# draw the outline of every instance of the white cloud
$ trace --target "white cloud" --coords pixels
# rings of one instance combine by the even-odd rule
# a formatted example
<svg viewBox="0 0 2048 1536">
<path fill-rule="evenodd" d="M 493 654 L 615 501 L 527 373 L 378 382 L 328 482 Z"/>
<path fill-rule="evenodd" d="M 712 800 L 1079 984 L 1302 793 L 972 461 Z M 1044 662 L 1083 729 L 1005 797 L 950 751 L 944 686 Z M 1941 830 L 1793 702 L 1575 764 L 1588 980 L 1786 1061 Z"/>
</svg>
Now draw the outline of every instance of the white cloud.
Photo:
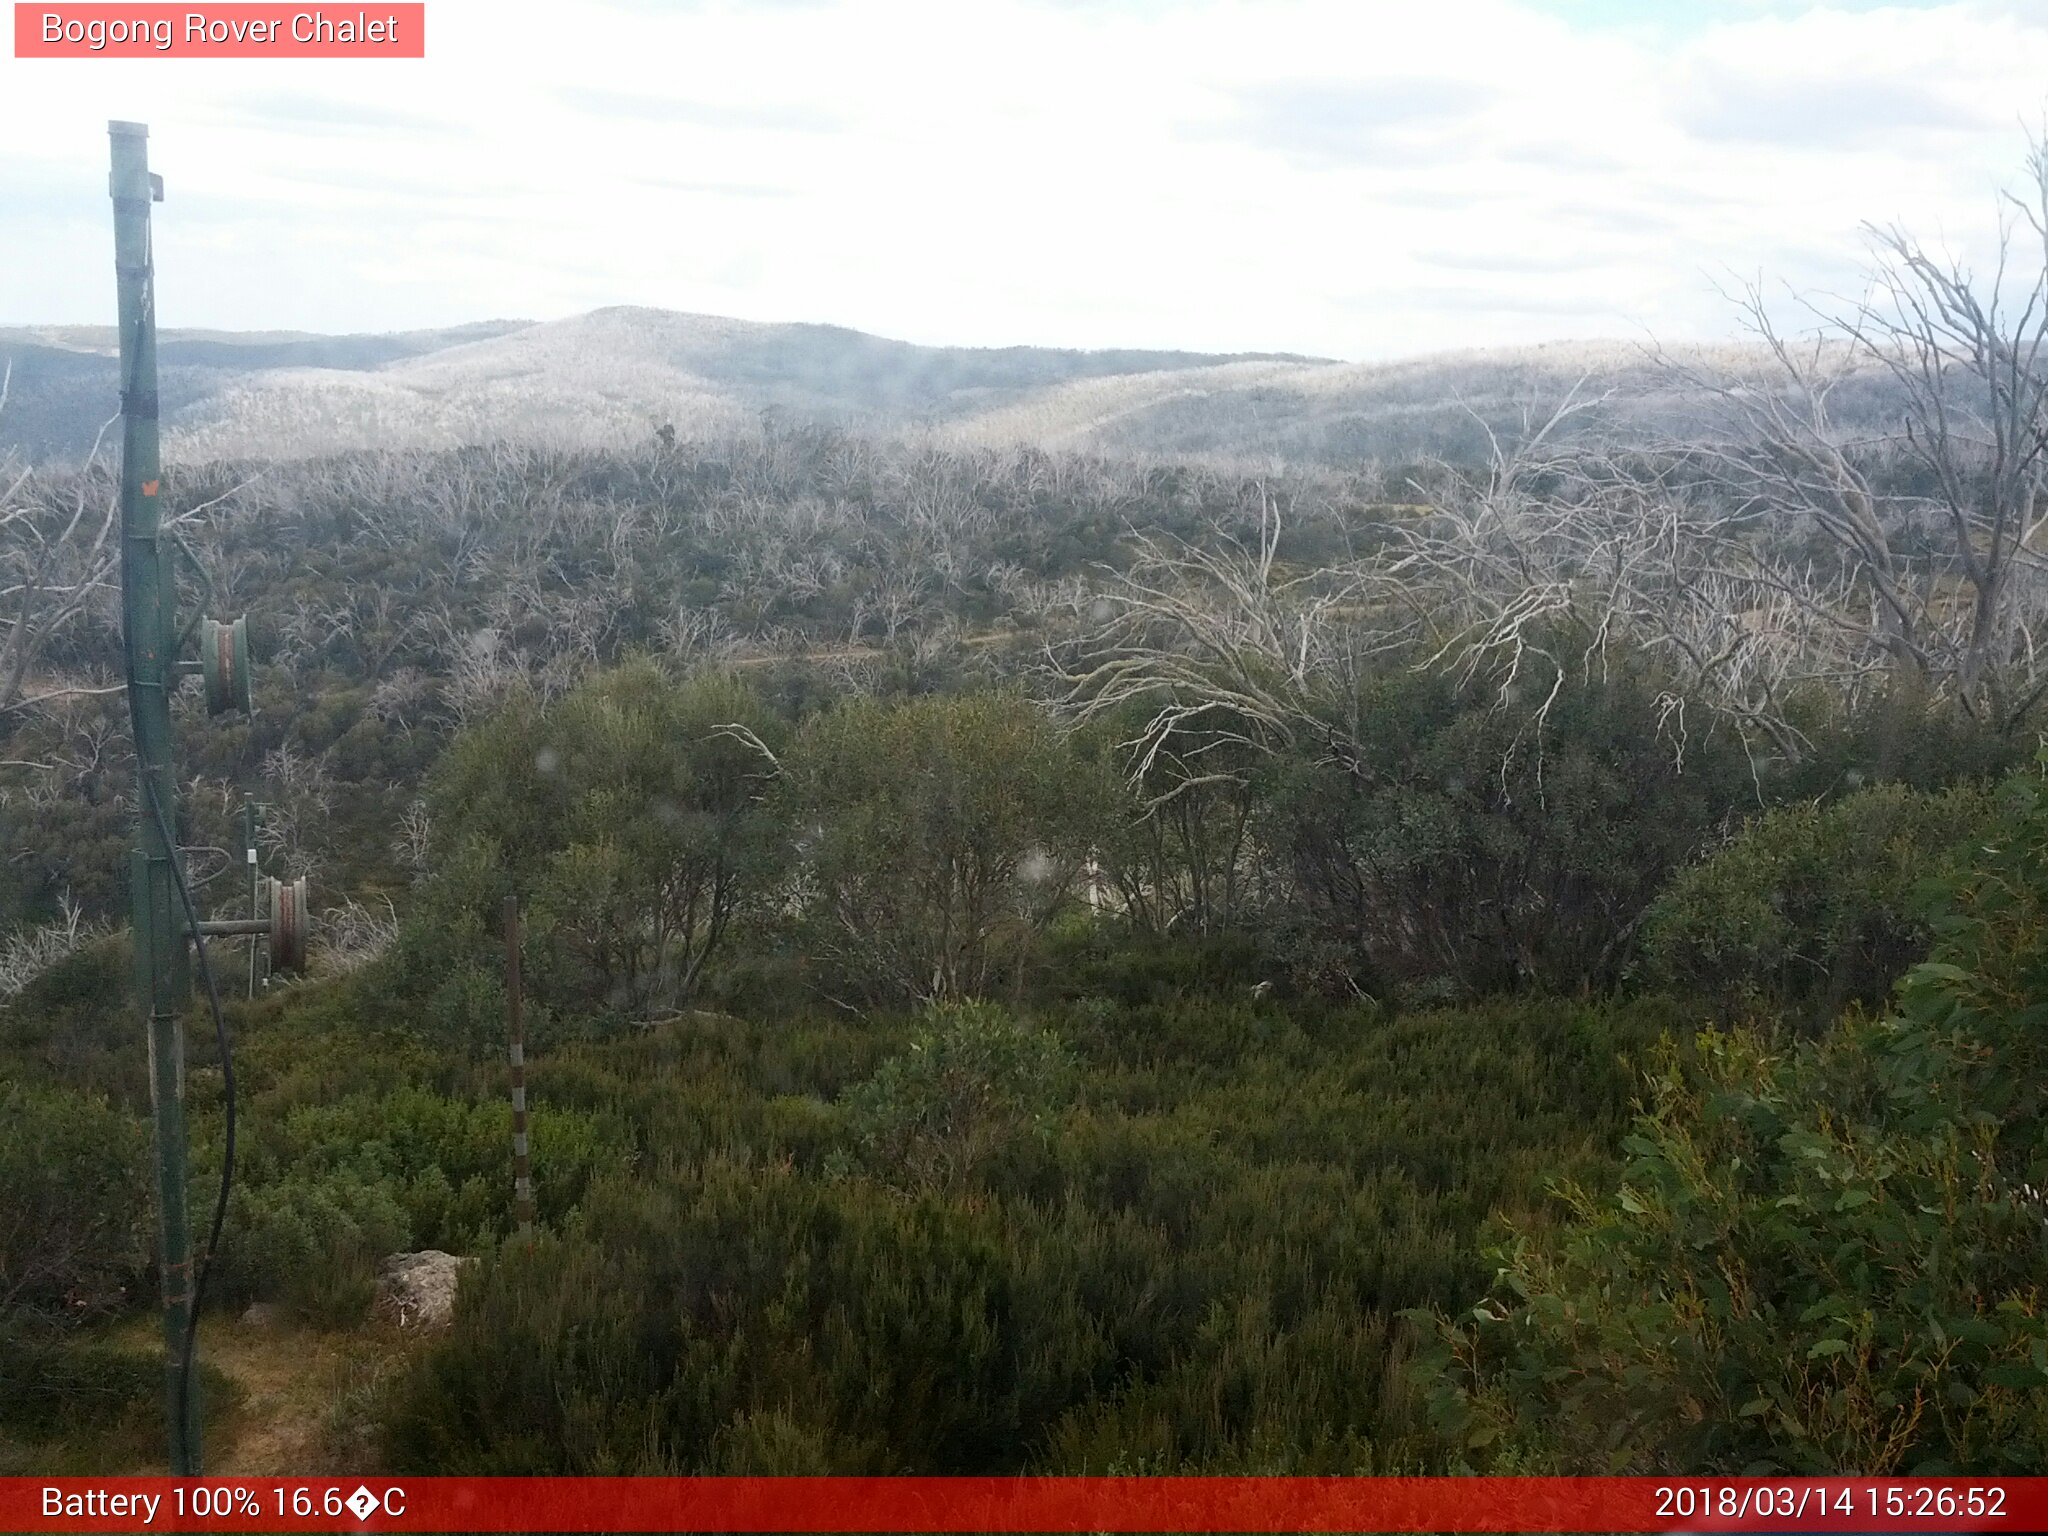
<svg viewBox="0 0 2048 1536">
<path fill-rule="evenodd" d="M 1671 11 L 1596 0 L 1207 0 L 1086 6 L 1055 0 L 824 0 L 764 5 L 544 5 L 523 0 L 430 0 L 426 61 L 0 61 L 0 256 L 0 320 L 91 320 L 110 308 L 104 120 L 143 118 L 171 192 L 157 223 L 166 322 L 326 330 L 398 328 L 507 314 L 546 318 L 621 301 L 771 319 L 825 320 L 923 341 L 1284 350 L 1355 357 L 1603 332 L 1708 335 L 1728 328 L 1708 275 L 1764 269 L 1798 284 L 1840 282 L 1863 219 L 1902 220 L 1974 253 L 1996 226 L 1992 194 L 2019 169 L 2023 131 L 2048 98 L 2048 24 L 2035 8 L 1999 2 L 1849 8 L 1735 0 Z"/>
</svg>

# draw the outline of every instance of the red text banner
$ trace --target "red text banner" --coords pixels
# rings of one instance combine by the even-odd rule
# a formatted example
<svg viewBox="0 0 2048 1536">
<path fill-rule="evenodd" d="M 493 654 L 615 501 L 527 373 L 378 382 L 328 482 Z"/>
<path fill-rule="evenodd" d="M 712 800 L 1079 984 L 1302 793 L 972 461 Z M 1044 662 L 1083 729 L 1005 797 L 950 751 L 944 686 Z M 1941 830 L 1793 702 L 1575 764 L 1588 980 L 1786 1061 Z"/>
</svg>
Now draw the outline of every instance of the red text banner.
<svg viewBox="0 0 2048 1536">
<path fill-rule="evenodd" d="M 425 3 L 383 3 L 364 6 L 322 6 L 234 3 L 204 5 L 19 3 L 14 4 L 14 54 L 18 58 L 425 58 Z"/>
<path fill-rule="evenodd" d="M 2048 1478 L 1990 1479 L 1526 1478 L 376 1478 L 0 1478 L 0 1529 L 19 1532 L 250 1531 L 529 1532 L 1740 1532 L 2040 1531 L 2048 1528 Z"/>
</svg>

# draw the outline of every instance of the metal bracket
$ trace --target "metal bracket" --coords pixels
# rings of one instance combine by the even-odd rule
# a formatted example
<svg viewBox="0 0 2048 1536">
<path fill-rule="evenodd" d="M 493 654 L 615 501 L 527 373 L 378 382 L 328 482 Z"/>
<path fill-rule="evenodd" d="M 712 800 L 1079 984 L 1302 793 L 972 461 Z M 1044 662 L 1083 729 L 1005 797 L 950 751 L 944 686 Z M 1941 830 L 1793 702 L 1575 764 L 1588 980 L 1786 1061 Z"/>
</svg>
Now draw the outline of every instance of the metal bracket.
<svg viewBox="0 0 2048 1536">
<path fill-rule="evenodd" d="M 110 173 L 109 182 L 109 193 L 117 206 L 125 205 L 132 206 L 165 201 L 164 183 L 161 174 L 150 172 L 147 176 L 149 191 L 147 198 L 122 195 L 117 189 L 114 175 Z M 146 137 L 145 133 L 133 137 Z"/>
</svg>

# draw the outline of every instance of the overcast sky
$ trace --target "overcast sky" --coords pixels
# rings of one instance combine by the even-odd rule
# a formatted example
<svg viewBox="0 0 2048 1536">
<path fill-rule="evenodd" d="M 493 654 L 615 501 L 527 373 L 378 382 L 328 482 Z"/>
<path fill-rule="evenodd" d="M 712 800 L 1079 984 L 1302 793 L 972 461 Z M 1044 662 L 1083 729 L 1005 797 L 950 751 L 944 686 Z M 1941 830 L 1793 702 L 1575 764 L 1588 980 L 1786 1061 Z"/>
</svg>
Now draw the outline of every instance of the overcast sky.
<svg viewBox="0 0 2048 1536">
<path fill-rule="evenodd" d="M 554 318 L 620 302 L 762 319 L 826 321 L 921 342 L 1281 350 L 1363 359 L 1455 347 L 1594 336 L 1713 337 L 1731 329 L 1712 281 L 1733 271 L 1839 291 L 1855 284 L 1862 219 L 1897 220 L 1979 257 L 1996 231 L 1995 193 L 2020 173 L 2026 131 L 2048 108 L 2048 0 L 1814 5 L 1763 0 L 758 0 L 751 3 L 429 0 L 426 61 L 0 61 L 0 323 L 108 321 L 113 299 L 104 120 L 144 119 L 170 199 L 156 211 L 163 324 L 332 331 L 403 329 L 494 317 Z"/>
</svg>

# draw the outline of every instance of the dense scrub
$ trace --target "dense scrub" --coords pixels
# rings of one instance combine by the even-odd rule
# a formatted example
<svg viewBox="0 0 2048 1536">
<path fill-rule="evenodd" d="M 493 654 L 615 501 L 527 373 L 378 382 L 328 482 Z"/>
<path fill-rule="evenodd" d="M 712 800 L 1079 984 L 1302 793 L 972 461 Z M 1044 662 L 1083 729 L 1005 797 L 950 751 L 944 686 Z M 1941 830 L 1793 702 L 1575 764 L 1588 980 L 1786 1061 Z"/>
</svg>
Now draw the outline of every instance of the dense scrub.
<svg viewBox="0 0 2048 1536">
<path fill-rule="evenodd" d="M 383 981 L 373 972 L 235 1007 L 244 1142 L 239 1192 L 216 1279 L 220 1301 L 271 1300 L 327 1327 L 360 1319 L 375 1256 L 426 1243 L 487 1255 L 452 1333 L 387 1402 L 391 1460 L 408 1468 L 703 1467 L 756 1470 L 1196 1467 L 1333 1470 L 1418 1463 L 1417 1419 L 1400 1375 L 1403 1306 L 1455 1306 L 1487 1280 L 1476 1239 L 1497 1209 L 1539 1219 L 1548 1178 L 1598 1169 L 1629 1102 L 1631 1064 L 1676 1016 L 1665 1006 L 1508 1002 L 1466 1011 L 1408 1013 L 1253 997 L 1245 951 L 1220 941 L 1146 944 L 1107 919 L 1061 925 L 1057 973 L 1016 1013 L 986 1004 L 928 1014 L 681 1015 L 655 1027 L 557 1044 L 530 1071 L 543 1235 L 531 1249 L 511 1239 L 502 1067 L 494 1051 L 435 1042 L 373 1003 Z M 195 1218 L 203 1213 L 219 1140 L 219 1079 L 194 1040 Z M 57 1093 L 68 1064 L 24 1058 L 20 1067 Z M 121 1137 L 141 1137 L 140 1102 L 128 1100 Z"/>
<path fill-rule="evenodd" d="M 681 1021 L 639 1041 L 579 1046 L 534 1069 L 535 1095 L 597 1108 L 639 1128 L 639 1173 L 594 1186 L 574 1218 L 531 1246 L 501 1243 L 468 1293 L 454 1333 L 424 1360 L 392 1410 L 394 1462 L 431 1471 L 941 1472 L 1135 1469 L 1348 1470 L 1396 1465 L 1411 1429 L 1396 1376 L 1398 1308 L 1452 1303 L 1485 1281 L 1472 1234 L 1498 1206 L 1530 1212 L 1554 1171 L 1595 1166 L 1626 1105 L 1631 1075 L 1618 1057 L 1643 1049 L 1667 1016 L 1661 1009 L 1570 1006 L 1385 1017 L 1358 1007 L 1311 1016 L 1241 999 L 1166 997 L 1125 1010 L 1097 997 L 1040 1012 L 1023 1036 L 986 1008 L 932 1034 L 904 1021 L 769 1030 L 725 1020 Z M 1034 1040 L 1057 1040 L 1078 1070 L 1064 1071 Z M 875 1159 L 878 1127 L 898 1155 Z"/>
<path fill-rule="evenodd" d="M 1819 1038 L 1785 1045 L 1751 1030 L 1703 1036 L 1693 1060 L 1660 1062 L 1615 1184 L 1569 1189 L 1570 1221 L 1504 1248 L 1494 1295 L 1441 1337 L 1435 1405 L 1442 1430 L 1473 1461 L 1521 1470 L 1899 1472 L 2038 1471 L 2048 1460 L 2048 1334 L 2041 1311 L 2041 1262 L 2048 1245 L 2048 1149 L 2042 1083 L 2048 920 L 2048 798 L 2040 776 L 2016 778 L 1970 869 L 1948 874 L 1933 959 L 1914 967 L 1885 1017 L 1851 1016 Z"/>
<path fill-rule="evenodd" d="M 1939 930 L 1909 878 L 1961 837 L 2003 846 L 1984 791 L 1888 787 L 1771 815 L 1693 863 L 1755 787 L 1695 742 L 1685 772 L 1642 748 L 1625 685 L 1558 710 L 1545 760 L 1462 784 L 1444 740 L 1486 736 L 1488 715 L 1426 679 L 1389 691 L 1374 791 L 1260 767 L 1163 829 L 1114 764 L 1114 733 L 1060 730 L 1014 689 L 862 702 L 792 721 L 731 675 L 678 683 L 646 664 L 512 706 L 461 736 L 427 786 L 437 857 L 410 892 L 393 947 L 351 975 L 236 1005 L 244 1152 L 215 1298 L 272 1301 L 321 1327 L 361 1322 L 381 1255 L 422 1245 L 483 1254 L 451 1332 L 381 1402 L 390 1462 L 417 1471 L 1391 1470 L 1442 1467 L 1500 1441 L 1508 1465 L 1589 1466 L 1611 1425 L 1599 1376 L 1560 1409 L 1540 1331 L 1505 1365 L 1462 1333 L 1410 1365 L 1435 1316 L 1466 1316 L 1502 1262 L 1530 1294 L 1654 1290 L 1649 1312 L 1589 1304 L 1555 1348 L 1613 1361 L 1644 1391 L 1622 1461 L 1660 1467 L 1936 1459 L 1989 1466 L 1992 1442 L 2032 1433 L 1983 1372 L 2024 1363 L 2024 1298 L 1972 1259 L 1930 1275 L 1924 1307 L 1879 1268 L 1830 1293 L 1802 1267 L 1866 1220 L 1873 1252 L 1949 1240 L 1947 1216 L 1914 1237 L 1911 1211 L 1944 1210 L 1978 1131 L 1961 1122 L 1895 1130 L 1871 1104 L 1944 1081 L 1940 1104 L 1977 1103 L 1975 1047 L 1898 1058 L 1883 1027 L 1853 1022 L 1798 1048 L 1767 1034 L 1677 1048 L 1710 1011 L 1714 956 L 1771 944 L 1875 993 Z M 120 946 L 90 943 L 41 976 L 6 1013 L 23 1123 L 62 1122 L 67 1164 L 117 1181 L 47 1184 L 62 1264 L 37 1281 L 46 1350 L 147 1273 L 134 1174 L 146 1105 L 121 1028 Z M 541 1234 L 511 1232 L 496 909 L 508 893 L 555 917 L 529 930 L 539 1046 L 530 1074 Z M 1986 1401 L 1943 1440 L 1870 1440 L 1902 1380 L 1883 1321 L 1931 1308 L 1984 1348 L 1929 1367 Z M 1703 1336 L 1671 1381 L 1626 1362 L 1658 1351 L 1671 1241 L 1718 1259 L 1699 1279 L 1707 1307 L 1727 1252 L 1795 1295 Z M 1733 1157 L 1768 1189 L 1819 1178 L 1810 1221 L 1718 1225 L 1700 1171 Z M 1369 817 L 1354 846 L 1380 883 L 1323 901 L 1299 862 L 1305 808 Z M 1823 1368 L 1772 1384 L 1771 1348 L 1808 1330 L 1816 1362 L 1853 1347 L 1851 1401 L 1831 1418 L 1808 1403 Z M 190 1091 L 198 1220 L 219 1155 L 220 1075 L 196 1029 Z M 1653 963 L 1689 991 L 1685 1004 L 1610 988 L 1650 913 Z M 696 891 L 722 913 L 714 940 L 663 954 L 647 911 L 687 912 Z M 1723 1420 L 1691 1373 L 1756 1386 L 1730 1407 L 1750 1439 L 1645 1428 Z M 1657 1062 L 1616 1214 L 1604 1195 L 1644 1065 Z M 1928 1186 L 1841 1203 L 1853 1180 L 1798 1150 L 1803 1135 L 1845 1168 Z M 1980 1253 L 2002 1253 L 2008 1198 L 1979 1191 Z M 1638 1211 L 1703 1208 L 1707 1247 Z M 1503 1216 L 1522 1233 L 1532 1246 L 1490 1262 L 1484 1248 Z M 1493 954 L 1555 966 L 1460 973 Z M 1221 861 L 1200 818 L 1234 828 Z M 2041 1181 L 2031 1152 L 1998 1177 Z M 1880 1116 L 1866 1145 L 1848 1110 Z"/>
<path fill-rule="evenodd" d="M 243 1154 L 213 1299 L 274 1302 L 307 1326 L 359 1326 L 383 1254 L 426 1245 L 480 1255 L 453 1326 L 379 1402 L 389 1460 L 413 1471 L 1302 1471 L 2016 1465 L 2040 1448 L 2023 1190 L 2043 1186 L 2032 1065 L 2033 824 L 1993 810 L 2021 746 L 1906 687 L 1783 701 L 1795 751 L 1680 704 L 1666 658 L 1620 652 L 1571 666 L 1562 629 L 1528 665 L 1431 666 L 1424 647 L 1366 647 L 1361 616 L 1293 575 L 1393 535 L 1360 487 L 1012 456 L 887 453 L 826 433 L 770 431 L 754 442 L 629 454 L 361 459 L 275 474 L 207 532 L 226 587 L 252 605 L 266 661 L 253 720 L 187 732 L 186 840 L 208 906 L 226 916 L 233 785 L 261 786 L 268 868 L 311 874 L 330 919 L 329 975 L 234 1003 Z M 61 1380 L 127 1380 L 99 1325 L 149 1298 L 145 1084 L 118 929 L 128 766 L 100 699 L 0 718 L 9 845 L 0 919 L 77 915 L 10 949 L 0 991 L 0 1184 L 25 1196 L 0 1218 L 0 1344 Z M 1159 651 L 1158 629 L 1097 624 L 1139 527 L 1264 582 L 1172 642 L 1178 662 L 1107 700 L 1074 683 L 1077 668 Z M 540 1233 L 511 1229 L 501 914 L 522 907 Z M 222 1151 L 221 1067 L 195 1015 L 188 1085 L 200 1227 Z M 17 1393 L 13 1434 L 91 1431 Z M 87 676 L 107 637 L 86 627 L 50 660 Z M 174 482 L 180 506 L 229 488 L 218 468 Z"/>
</svg>

